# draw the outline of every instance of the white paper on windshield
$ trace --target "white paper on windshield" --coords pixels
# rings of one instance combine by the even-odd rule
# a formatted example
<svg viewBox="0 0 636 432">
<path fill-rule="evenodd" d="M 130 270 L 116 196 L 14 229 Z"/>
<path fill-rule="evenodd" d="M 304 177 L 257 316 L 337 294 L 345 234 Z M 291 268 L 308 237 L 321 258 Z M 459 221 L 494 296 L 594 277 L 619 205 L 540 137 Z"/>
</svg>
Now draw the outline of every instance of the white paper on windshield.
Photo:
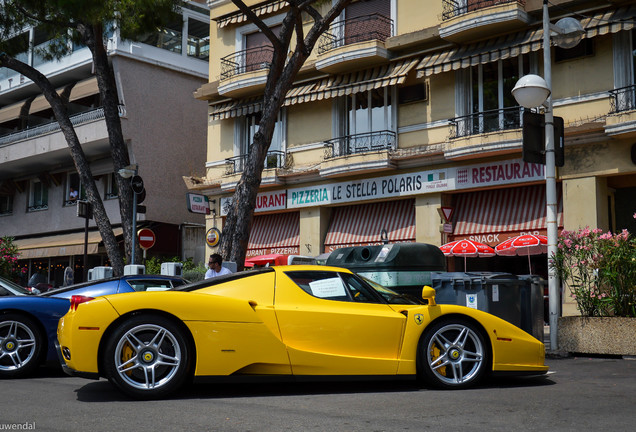
<svg viewBox="0 0 636 432">
<path fill-rule="evenodd" d="M 346 296 L 345 288 L 342 281 L 338 276 L 334 278 L 325 279 L 314 281 L 309 283 L 313 295 L 320 298 L 324 298 L 339 297 Z"/>
</svg>

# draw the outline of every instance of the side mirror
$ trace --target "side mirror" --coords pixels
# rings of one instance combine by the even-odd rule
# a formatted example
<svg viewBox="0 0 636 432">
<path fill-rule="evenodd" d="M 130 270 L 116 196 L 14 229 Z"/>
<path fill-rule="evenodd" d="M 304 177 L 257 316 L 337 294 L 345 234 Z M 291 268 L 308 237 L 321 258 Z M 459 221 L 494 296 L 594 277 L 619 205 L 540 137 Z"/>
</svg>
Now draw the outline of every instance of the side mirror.
<svg viewBox="0 0 636 432">
<path fill-rule="evenodd" d="M 427 301 L 428 305 L 431 306 L 436 306 L 435 297 L 436 292 L 435 291 L 432 287 L 428 286 L 424 286 L 422 292 L 422 298 Z"/>
</svg>

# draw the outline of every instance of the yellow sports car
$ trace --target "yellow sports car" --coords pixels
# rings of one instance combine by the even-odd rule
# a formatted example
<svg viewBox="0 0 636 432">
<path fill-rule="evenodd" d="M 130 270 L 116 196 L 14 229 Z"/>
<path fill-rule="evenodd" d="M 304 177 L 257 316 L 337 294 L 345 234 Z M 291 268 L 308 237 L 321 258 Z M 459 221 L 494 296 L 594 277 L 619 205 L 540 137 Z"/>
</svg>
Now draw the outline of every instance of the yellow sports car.
<svg viewBox="0 0 636 432">
<path fill-rule="evenodd" d="M 482 311 L 460 306 L 435 304 L 433 288 L 423 287 L 423 302 L 405 297 L 341 268 L 297 265 L 265 268 L 209 279 L 169 291 L 122 294 L 97 298 L 74 297 L 69 312 L 59 321 L 58 332 L 59 351 L 67 373 L 90 378 L 107 377 L 117 388 L 134 397 L 146 399 L 167 396 L 191 378 L 208 377 L 277 375 L 298 378 L 309 376 L 413 376 L 441 388 L 463 388 L 473 385 L 490 373 L 545 374 L 549 368 L 544 365 L 544 345 L 527 333 L 503 320 Z"/>
</svg>

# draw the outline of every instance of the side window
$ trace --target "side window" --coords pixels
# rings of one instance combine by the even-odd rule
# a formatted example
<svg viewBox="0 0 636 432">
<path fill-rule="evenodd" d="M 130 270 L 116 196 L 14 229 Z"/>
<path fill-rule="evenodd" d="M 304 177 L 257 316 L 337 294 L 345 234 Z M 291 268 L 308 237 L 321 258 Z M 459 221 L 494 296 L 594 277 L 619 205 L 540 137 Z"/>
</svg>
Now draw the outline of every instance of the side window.
<svg viewBox="0 0 636 432">
<path fill-rule="evenodd" d="M 369 288 L 355 276 L 347 273 L 340 273 L 320 271 L 290 271 L 285 273 L 291 279 L 302 289 L 309 294 L 317 298 L 340 301 L 375 303 L 379 303 L 381 301 L 370 292 Z"/>
<path fill-rule="evenodd" d="M 169 280 L 155 280 L 146 279 L 142 280 L 128 280 L 128 282 L 135 291 L 161 291 L 168 290 L 172 288 L 172 286 Z"/>
</svg>

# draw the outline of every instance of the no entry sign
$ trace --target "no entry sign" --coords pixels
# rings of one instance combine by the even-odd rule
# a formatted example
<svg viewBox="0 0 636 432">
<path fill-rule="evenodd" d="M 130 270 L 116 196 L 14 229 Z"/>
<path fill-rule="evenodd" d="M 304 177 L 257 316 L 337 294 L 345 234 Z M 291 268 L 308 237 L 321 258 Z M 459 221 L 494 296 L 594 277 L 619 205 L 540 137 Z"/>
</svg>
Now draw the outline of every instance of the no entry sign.
<svg viewBox="0 0 636 432">
<path fill-rule="evenodd" d="M 137 234 L 138 236 L 139 246 L 143 249 L 148 249 L 152 247 L 155 243 L 156 237 L 154 233 L 151 229 L 144 228 L 139 230 Z"/>
</svg>

